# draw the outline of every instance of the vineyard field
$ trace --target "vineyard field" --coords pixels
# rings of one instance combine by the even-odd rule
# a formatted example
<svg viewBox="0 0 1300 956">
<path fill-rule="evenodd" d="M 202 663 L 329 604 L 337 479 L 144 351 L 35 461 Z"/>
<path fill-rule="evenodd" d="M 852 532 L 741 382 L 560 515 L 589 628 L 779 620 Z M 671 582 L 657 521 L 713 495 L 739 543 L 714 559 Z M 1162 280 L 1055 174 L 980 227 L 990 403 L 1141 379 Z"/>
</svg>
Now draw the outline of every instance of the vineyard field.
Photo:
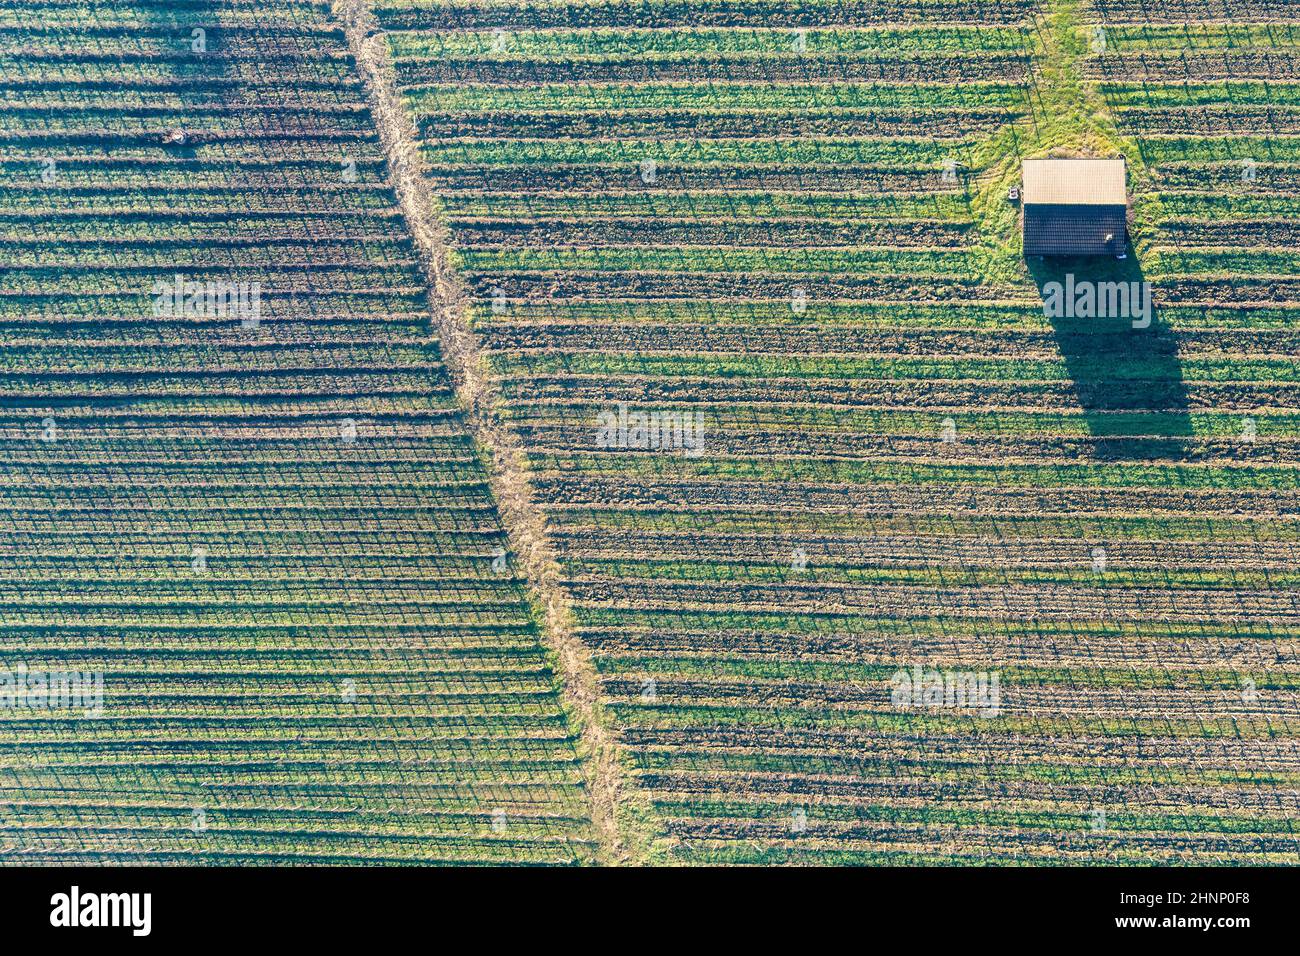
<svg viewBox="0 0 1300 956">
<path fill-rule="evenodd" d="M 0 864 L 1268 866 L 1297 863 L 1300 778 L 1300 21 L 1283 0 L 155 0 L 20 0 L 0 12 Z M 1129 199 L 1127 256 L 1061 259 L 1024 255 L 1021 162 L 1039 158 L 1123 158 Z M 1083 286 L 1125 291 L 1122 315 L 1052 310 L 1052 296 Z M 68 674 L 93 676 L 93 698 L 60 708 L 51 689 Z"/>
<path fill-rule="evenodd" d="M 0 664 L 102 673 L 99 710 L 0 711 L 0 860 L 27 864 L 579 863 L 593 859 L 590 816 L 575 735 L 525 587 L 508 549 L 481 453 L 469 435 L 428 319 L 427 286 L 401 219 L 365 91 L 342 31 L 324 4 L 232 1 L 142 4 L 20 3 L 0 10 L 0 120 L 0 336 L 4 344 L 0 373 Z M 256 307 L 234 314 L 158 313 L 158 282 L 258 283 Z"/>
<path fill-rule="evenodd" d="M 1294 356 L 1296 141 L 1294 84 L 1268 81 L 1295 75 L 1296 35 L 1281 5 L 1086 2 L 719 5 L 687 0 L 673 4 L 374 3 L 430 197 L 444 219 L 455 289 L 488 358 L 501 413 L 519 437 L 562 574 L 575 632 L 588 648 L 625 773 L 650 818 L 628 816 L 650 861 L 684 863 L 1223 863 L 1295 861 L 1296 669 Z M 1157 319 L 1150 329 L 1044 317 L 1042 290 L 1059 266 L 1021 259 L 1014 206 L 1005 199 L 1023 157 L 1074 153 L 1128 158 L 1137 256 L 1109 272 L 1151 284 Z M 918 667 L 1000 677 L 997 711 L 898 706 L 897 677 Z M 692 415 L 704 432 L 700 449 L 604 442 L 596 422 L 621 412 Z M 1237 186 L 1243 159 L 1254 157 L 1258 176 Z"/>
</svg>

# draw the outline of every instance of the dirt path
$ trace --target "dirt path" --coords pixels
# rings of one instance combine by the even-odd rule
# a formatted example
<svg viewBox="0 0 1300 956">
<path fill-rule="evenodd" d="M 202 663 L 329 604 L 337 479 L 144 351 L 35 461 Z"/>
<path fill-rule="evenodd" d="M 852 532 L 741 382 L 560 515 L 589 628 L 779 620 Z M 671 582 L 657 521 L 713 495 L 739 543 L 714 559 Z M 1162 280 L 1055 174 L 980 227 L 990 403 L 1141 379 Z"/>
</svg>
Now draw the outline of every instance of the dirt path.
<svg viewBox="0 0 1300 956">
<path fill-rule="evenodd" d="M 507 534 L 532 591 L 531 597 L 543 624 L 543 639 L 553 656 L 562 681 L 565 701 L 577 729 L 598 846 L 597 860 L 606 864 L 634 862 L 636 854 L 620 824 L 622 769 L 619 746 L 600 711 L 598 678 L 587 649 L 573 632 L 567 598 L 547 531 L 544 513 L 534 498 L 520 443 L 514 433 L 493 414 L 499 395 L 485 370 L 480 340 L 469 326 L 466 291 L 448 262 L 446 230 L 433 213 L 434 202 L 421 172 L 414 124 L 401 105 L 387 51 L 368 4 L 357 0 L 335 0 L 333 6 L 368 89 L 390 174 L 406 223 L 420 250 L 429 285 L 432 314 L 459 401 L 465 407 L 471 435 L 488 454 L 491 484 Z"/>
</svg>

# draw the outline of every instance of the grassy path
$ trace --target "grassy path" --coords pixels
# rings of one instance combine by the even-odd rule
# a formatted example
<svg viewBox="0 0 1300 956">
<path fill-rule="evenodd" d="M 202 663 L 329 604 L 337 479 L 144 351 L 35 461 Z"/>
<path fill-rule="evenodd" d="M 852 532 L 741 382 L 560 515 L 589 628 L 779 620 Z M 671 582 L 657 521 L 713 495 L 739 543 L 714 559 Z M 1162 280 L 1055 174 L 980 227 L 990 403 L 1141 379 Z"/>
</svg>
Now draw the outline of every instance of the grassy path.
<svg viewBox="0 0 1300 956">
<path fill-rule="evenodd" d="M 600 711 L 598 676 L 586 647 L 573 631 L 572 617 L 542 510 L 536 503 L 520 442 L 496 412 L 502 398 L 488 372 L 480 340 L 469 326 L 467 293 L 448 257 L 447 234 L 436 213 L 437 206 L 422 173 L 415 128 L 399 99 L 383 35 L 377 28 L 368 2 L 340 0 L 333 5 L 336 17 L 344 26 L 350 47 L 369 90 L 394 189 L 408 227 L 420 251 L 428 279 L 433 320 L 460 404 L 467 410 L 467 426 L 480 447 L 485 449 L 493 494 L 512 548 L 526 577 L 543 636 L 560 679 L 567 708 L 580 738 L 593 822 L 599 842 L 597 861 L 608 864 L 632 862 L 641 857 L 640 813 L 633 797 L 624 792 L 622 762 L 617 741 Z"/>
<path fill-rule="evenodd" d="M 1084 78 L 1082 63 L 1095 44 L 1105 43 L 1104 33 L 1091 33 L 1082 15 L 1086 0 L 1045 0 L 1033 23 L 1039 46 L 1035 70 L 1029 75 L 1031 114 L 976 149 L 972 165 L 978 172 L 977 191 L 971 199 L 982 239 L 980 249 L 989 281 L 1014 281 L 1025 274 L 1017 219 L 1019 207 L 1006 199 L 1008 189 L 1019 182 L 1022 159 L 1050 154 L 1108 156 L 1123 154 L 1128 160 L 1131 186 L 1146 170 L 1136 143 L 1121 135 L 1104 99 Z"/>
</svg>

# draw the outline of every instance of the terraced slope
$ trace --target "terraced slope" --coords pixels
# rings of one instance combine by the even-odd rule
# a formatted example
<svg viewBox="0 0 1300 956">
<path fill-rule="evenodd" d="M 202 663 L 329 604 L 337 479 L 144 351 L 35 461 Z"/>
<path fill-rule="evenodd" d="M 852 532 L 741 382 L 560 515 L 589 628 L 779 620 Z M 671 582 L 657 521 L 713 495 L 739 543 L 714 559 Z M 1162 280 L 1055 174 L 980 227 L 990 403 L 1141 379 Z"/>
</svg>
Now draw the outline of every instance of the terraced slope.
<svg viewBox="0 0 1300 956">
<path fill-rule="evenodd" d="M 1176 28 L 1137 25 L 1103 56 L 1089 51 L 1093 12 L 1070 0 L 1044 4 L 932 0 L 837 4 L 674 2 L 409 2 L 373 4 L 454 251 L 465 307 L 488 352 L 505 415 L 523 441 L 578 630 L 599 670 L 605 716 L 618 735 L 655 841 L 648 858 L 690 862 L 1294 862 L 1300 752 L 1296 748 L 1295 435 L 1291 162 L 1295 144 L 1286 89 L 1183 87 Z M 1140 255 L 1122 265 L 1024 265 L 1006 192 L 1023 154 L 1125 150 L 1140 194 Z M 1153 325 L 1044 318 L 1040 286 L 1069 267 L 1095 277 L 1155 282 Z M 920 668 L 1000 679 L 995 708 L 902 697 L 899 675 Z M 1233 25 L 1222 71 L 1295 70 L 1289 31 Z M 1245 196 L 1209 197 L 1240 149 L 1259 154 L 1259 191 Z M 1181 0 L 1103 5 L 1111 18 L 1182 17 Z M 657 414 L 688 441 L 649 441 L 635 414 Z M 1256 117 L 1275 123 L 1266 137 L 1204 139 L 1208 133 L 1244 133 Z M 1232 108 L 1187 110 L 1184 99 L 1222 95 Z M 1247 231 L 1261 248 L 1220 249 Z"/>
<path fill-rule="evenodd" d="M 389 186 L 364 87 L 326 4 L 277 0 L 114 4 L 52 1 L 8 3 L 0 13 L 0 317 L 0 669 L 103 671 L 103 710 L 0 709 L 0 861 L 31 863 L 580 862 L 593 857 L 587 799 L 570 729 L 475 446 L 470 439 L 428 324 L 426 286 Z M 260 282 L 260 312 L 184 314 L 155 308 L 178 272 L 189 281 Z"/>
</svg>

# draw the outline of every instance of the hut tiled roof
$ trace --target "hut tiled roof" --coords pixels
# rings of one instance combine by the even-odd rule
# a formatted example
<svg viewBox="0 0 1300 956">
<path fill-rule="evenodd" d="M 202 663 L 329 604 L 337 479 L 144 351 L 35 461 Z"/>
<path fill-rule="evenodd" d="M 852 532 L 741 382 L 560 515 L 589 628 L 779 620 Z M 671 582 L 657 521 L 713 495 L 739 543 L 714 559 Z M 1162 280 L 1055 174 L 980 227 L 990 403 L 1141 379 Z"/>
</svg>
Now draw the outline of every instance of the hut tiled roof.
<svg viewBox="0 0 1300 956">
<path fill-rule="evenodd" d="M 1025 160 L 1023 169 L 1024 251 L 1026 255 L 1119 255 L 1127 251 L 1127 192 L 1124 160 L 1064 159 Z"/>
</svg>

